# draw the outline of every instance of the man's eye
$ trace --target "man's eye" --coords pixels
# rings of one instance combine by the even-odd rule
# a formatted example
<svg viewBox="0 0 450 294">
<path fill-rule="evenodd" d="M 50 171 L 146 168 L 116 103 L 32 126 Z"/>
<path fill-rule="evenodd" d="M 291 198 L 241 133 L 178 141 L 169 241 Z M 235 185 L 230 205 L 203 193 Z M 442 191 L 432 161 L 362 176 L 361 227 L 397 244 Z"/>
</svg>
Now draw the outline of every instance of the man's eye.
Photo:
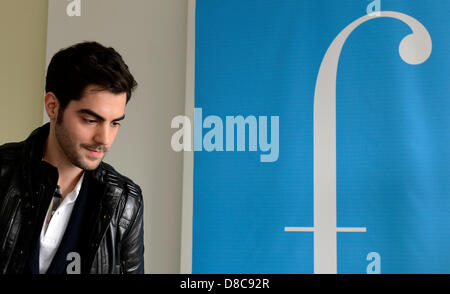
<svg viewBox="0 0 450 294">
<path fill-rule="evenodd" d="M 119 127 L 121 124 L 118 122 L 114 122 L 111 124 L 115 127 Z"/>
<path fill-rule="evenodd" d="M 97 123 L 96 122 L 96 120 L 88 119 L 83 119 L 86 123 L 91 124 Z"/>
</svg>

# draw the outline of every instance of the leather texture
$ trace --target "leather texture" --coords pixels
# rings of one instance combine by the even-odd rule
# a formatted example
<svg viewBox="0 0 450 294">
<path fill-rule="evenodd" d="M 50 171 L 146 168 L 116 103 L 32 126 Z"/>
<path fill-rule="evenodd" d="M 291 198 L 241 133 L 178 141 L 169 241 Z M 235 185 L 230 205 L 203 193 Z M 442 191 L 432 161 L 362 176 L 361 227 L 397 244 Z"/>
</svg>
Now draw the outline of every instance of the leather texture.
<svg viewBox="0 0 450 294">
<path fill-rule="evenodd" d="M 34 131 L 24 142 L 10 143 L 0 146 L 0 273 L 7 273 L 18 274 L 27 272 L 28 260 L 30 255 L 34 249 L 33 245 L 37 243 L 47 210 L 58 180 L 58 172 L 56 168 L 42 160 L 43 148 L 49 132 L 49 122 Z M 88 188 L 89 210 L 83 223 L 83 236 L 80 241 L 81 273 L 101 274 L 144 273 L 143 216 L 143 199 L 140 187 L 124 176 L 120 174 L 103 161 L 94 171 L 86 171 L 85 180 L 89 181 Z"/>
</svg>

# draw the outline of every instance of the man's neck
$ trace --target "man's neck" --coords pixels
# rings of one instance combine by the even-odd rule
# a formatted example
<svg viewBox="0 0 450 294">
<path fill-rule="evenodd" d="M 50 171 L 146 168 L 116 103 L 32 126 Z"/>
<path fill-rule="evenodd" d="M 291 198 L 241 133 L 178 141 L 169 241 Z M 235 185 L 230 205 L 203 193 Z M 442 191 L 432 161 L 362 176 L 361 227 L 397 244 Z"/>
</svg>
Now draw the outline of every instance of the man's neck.
<svg viewBox="0 0 450 294">
<path fill-rule="evenodd" d="M 58 169 L 59 178 L 58 179 L 58 184 L 60 187 L 63 198 L 73 190 L 83 174 L 83 170 L 73 165 L 68 159 L 62 150 L 54 134 L 54 131 L 51 127 L 49 134 L 44 146 L 43 160 L 54 166 Z"/>
</svg>

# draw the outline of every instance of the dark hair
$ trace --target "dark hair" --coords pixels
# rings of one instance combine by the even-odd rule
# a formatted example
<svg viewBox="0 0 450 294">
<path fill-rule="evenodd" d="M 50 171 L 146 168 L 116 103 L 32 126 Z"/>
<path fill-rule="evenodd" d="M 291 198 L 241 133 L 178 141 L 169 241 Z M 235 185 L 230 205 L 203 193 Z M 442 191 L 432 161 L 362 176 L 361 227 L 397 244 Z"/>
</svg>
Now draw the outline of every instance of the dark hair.
<svg viewBox="0 0 450 294">
<path fill-rule="evenodd" d="M 126 103 L 131 98 L 131 94 L 138 85 L 119 53 L 110 47 L 108 48 L 96 42 L 82 42 L 61 50 L 54 55 L 51 60 L 47 71 L 45 91 L 54 93 L 60 102 L 63 111 L 71 100 L 80 100 L 87 86 L 92 85 L 98 85 L 102 90 L 106 90 L 115 94 L 126 93 Z"/>
</svg>

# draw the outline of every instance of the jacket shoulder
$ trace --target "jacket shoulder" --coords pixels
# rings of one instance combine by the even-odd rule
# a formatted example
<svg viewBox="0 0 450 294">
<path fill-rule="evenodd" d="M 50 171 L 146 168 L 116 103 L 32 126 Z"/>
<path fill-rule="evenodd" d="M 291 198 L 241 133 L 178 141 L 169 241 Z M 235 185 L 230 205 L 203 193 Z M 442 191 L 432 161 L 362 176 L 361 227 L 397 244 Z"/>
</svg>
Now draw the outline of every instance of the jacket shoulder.
<svg viewBox="0 0 450 294">
<path fill-rule="evenodd" d="M 17 163 L 20 159 L 22 151 L 24 144 L 23 142 L 13 143 L 7 143 L 0 146 L 0 178 L 7 176 L 17 165 Z"/>
<path fill-rule="evenodd" d="M 11 143 L 7 143 L 0 146 L 0 160 L 14 160 L 18 158 L 24 146 L 24 142 L 15 142 Z"/>
<path fill-rule="evenodd" d="M 129 178 L 123 175 L 118 172 L 110 165 L 102 161 L 103 180 L 107 185 L 111 185 L 123 189 L 127 195 L 137 199 L 140 203 L 142 200 L 142 192 L 140 186 L 135 183 Z"/>
<path fill-rule="evenodd" d="M 107 185 L 111 185 L 119 188 L 123 190 L 123 195 L 125 195 L 120 209 L 121 213 L 119 214 L 120 218 L 118 224 L 124 236 L 129 235 L 130 231 L 135 225 L 139 226 L 142 221 L 143 211 L 143 201 L 142 192 L 140 186 L 134 183 L 132 180 L 116 171 L 111 165 L 103 162 L 102 165 L 103 180 Z"/>
</svg>

